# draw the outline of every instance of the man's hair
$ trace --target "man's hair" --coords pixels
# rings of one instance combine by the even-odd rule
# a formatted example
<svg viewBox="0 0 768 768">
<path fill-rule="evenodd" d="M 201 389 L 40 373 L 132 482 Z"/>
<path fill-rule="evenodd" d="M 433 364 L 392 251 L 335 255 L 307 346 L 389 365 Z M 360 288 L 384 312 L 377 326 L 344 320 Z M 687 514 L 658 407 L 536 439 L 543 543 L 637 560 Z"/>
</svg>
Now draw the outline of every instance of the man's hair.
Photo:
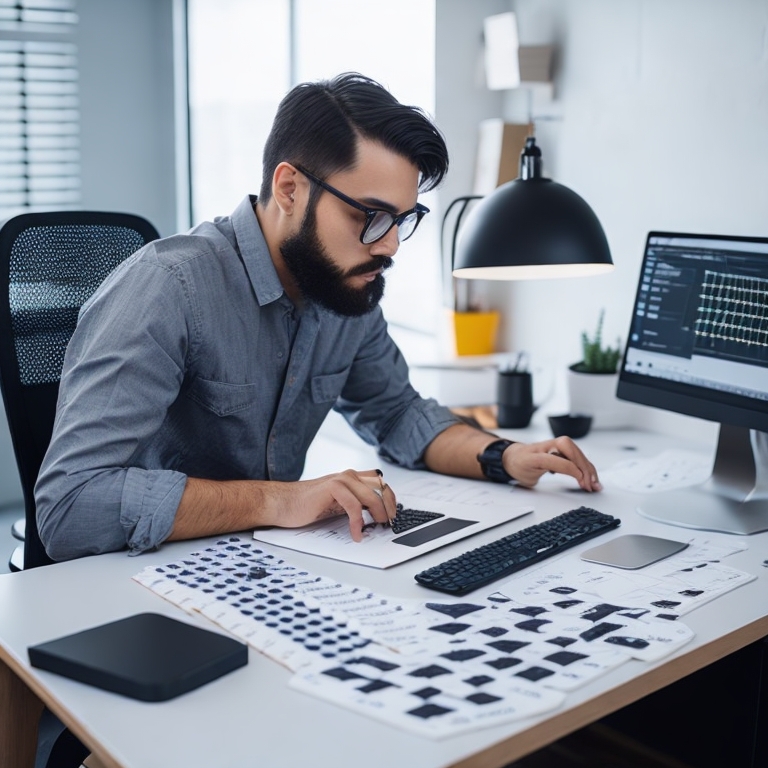
<svg viewBox="0 0 768 768">
<path fill-rule="evenodd" d="M 375 141 L 413 163 L 420 171 L 419 190 L 429 191 L 439 184 L 448 169 L 447 149 L 441 133 L 420 108 L 401 104 L 379 83 L 358 73 L 344 73 L 331 80 L 300 84 L 292 89 L 281 101 L 264 150 L 262 183 L 259 202 L 265 205 L 270 198 L 273 175 L 278 164 L 284 161 L 305 167 L 317 176 L 324 179 L 335 173 L 352 167 L 356 160 L 358 140 L 362 138 Z"/>
</svg>

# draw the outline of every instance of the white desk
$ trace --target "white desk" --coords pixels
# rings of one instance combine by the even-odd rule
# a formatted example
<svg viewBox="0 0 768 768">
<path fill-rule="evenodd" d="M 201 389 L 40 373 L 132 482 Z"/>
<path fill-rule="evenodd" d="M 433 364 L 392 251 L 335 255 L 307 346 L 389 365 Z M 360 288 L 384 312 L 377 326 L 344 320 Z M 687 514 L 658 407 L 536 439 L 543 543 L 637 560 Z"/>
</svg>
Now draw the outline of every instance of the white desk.
<svg viewBox="0 0 768 768">
<path fill-rule="evenodd" d="M 679 679 L 768 634 L 768 569 L 761 565 L 768 556 L 768 533 L 749 537 L 749 550 L 729 557 L 727 565 L 758 575 L 757 580 L 686 615 L 683 620 L 697 634 L 693 641 L 656 665 L 631 660 L 567 696 L 565 705 L 549 714 L 440 741 L 418 737 L 287 688 L 290 672 L 251 649 L 248 666 L 175 700 L 157 704 L 141 703 L 30 668 L 26 652 L 27 646 L 138 612 L 154 611 L 184 619 L 184 613 L 130 579 L 146 565 L 167 563 L 185 553 L 200 549 L 204 542 L 181 542 L 135 558 L 116 553 L 0 577 L 0 690 L 0 765 L 21 766 L 39 705 L 31 689 L 110 767 L 133 768 L 220 768 L 262 765 L 271 768 L 366 766 L 372 768 L 412 765 L 420 768 L 501 766 Z M 633 532 L 673 537 L 682 531 L 639 517 L 633 510 L 633 500 L 628 494 L 607 491 L 593 497 L 570 491 L 572 481 L 548 475 L 536 491 L 520 490 L 521 498 L 535 506 L 535 513 L 437 551 L 383 572 L 285 551 L 285 559 L 314 571 L 400 597 L 424 597 L 427 592 L 413 581 L 414 573 L 469 548 L 586 502 L 623 520 L 621 528 L 602 538 Z M 595 432 L 580 443 L 600 469 L 627 455 L 651 456 L 668 447 L 670 439 L 641 433 Z M 330 462 L 335 468 L 380 466 L 372 449 L 333 436 L 320 436 L 310 455 L 310 466 L 322 473 Z M 386 466 L 386 479 L 396 488 L 399 469 Z M 537 439 L 544 434 L 508 433 L 521 439 Z M 625 445 L 637 446 L 631 455 L 622 451 Z"/>
</svg>

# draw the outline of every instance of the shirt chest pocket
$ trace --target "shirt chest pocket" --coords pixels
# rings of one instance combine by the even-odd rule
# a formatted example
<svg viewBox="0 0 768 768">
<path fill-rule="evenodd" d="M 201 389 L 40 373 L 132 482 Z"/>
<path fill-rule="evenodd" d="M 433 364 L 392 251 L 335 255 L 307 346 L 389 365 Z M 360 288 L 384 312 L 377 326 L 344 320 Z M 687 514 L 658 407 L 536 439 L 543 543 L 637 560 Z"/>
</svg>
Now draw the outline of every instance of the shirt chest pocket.
<svg viewBox="0 0 768 768">
<path fill-rule="evenodd" d="M 314 376 L 311 380 L 311 393 L 312 401 L 318 404 L 322 403 L 335 402 L 341 393 L 349 373 L 349 368 L 338 373 Z"/>
<path fill-rule="evenodd" d="M 224 417 L 245 410 L 259 401 L 259 384 L 234 384 L 197 378 L 186 393 L 189 398 L 207 410 L 218 416 Z"/>
</svg>

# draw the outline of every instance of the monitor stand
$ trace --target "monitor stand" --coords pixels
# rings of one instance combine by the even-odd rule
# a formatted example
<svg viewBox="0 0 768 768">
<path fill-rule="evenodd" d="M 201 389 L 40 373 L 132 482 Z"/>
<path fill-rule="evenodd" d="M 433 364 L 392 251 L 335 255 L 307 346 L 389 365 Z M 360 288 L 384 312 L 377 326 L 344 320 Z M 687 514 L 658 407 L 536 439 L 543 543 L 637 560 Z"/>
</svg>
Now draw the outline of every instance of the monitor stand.
<svg viewBox="0 0 768 768">
<path fill-rule="evenodd" d="M 714 466 L 711 477 L 703 484 L 650 497 L 638 506 L 638 513 L 650 519 L 687 528 L 745 535 L 768 530 L 768 434 L 745 428 L 721 424 Z"/>
</svg>

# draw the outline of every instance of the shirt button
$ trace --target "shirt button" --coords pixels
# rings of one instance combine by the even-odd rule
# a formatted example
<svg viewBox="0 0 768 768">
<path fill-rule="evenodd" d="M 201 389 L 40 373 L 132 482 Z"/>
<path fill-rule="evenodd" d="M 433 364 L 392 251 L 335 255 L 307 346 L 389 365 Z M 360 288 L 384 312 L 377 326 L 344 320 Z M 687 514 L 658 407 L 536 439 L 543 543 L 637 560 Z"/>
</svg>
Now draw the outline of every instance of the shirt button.
<svg viewBox="0 0 768 768">
<path fill-rule="evenodd" d="M 281 351 L 280 350 L 277 354 L 278 359 L 282 359 L 283 357 L 283 352 Z"/>
<path fill-rule="evenodd" d="M 295 377 L 291 376 L 289 380 L 289 385 L 291 385 L 295 384 Z"/>
</svg>

